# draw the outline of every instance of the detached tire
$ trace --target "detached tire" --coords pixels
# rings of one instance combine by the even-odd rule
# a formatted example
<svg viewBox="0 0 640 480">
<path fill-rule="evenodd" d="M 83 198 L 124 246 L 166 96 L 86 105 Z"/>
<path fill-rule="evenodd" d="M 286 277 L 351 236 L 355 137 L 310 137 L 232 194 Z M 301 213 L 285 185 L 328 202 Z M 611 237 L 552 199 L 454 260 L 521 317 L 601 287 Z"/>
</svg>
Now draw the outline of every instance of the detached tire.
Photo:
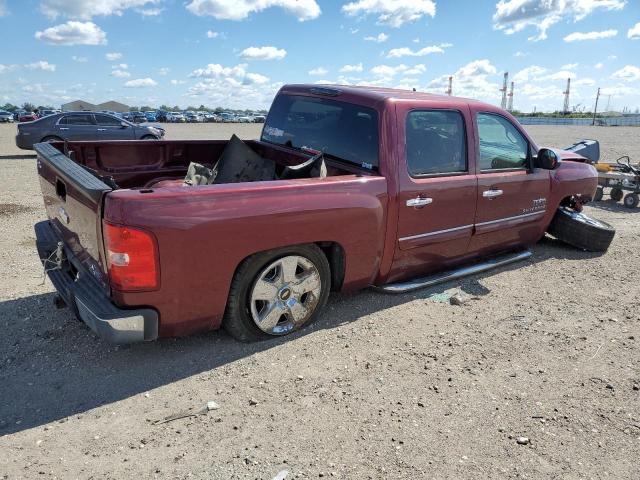
<svg viewBox="0 0 640 480">
<path fill-rule="evenodd" d="M 241 263 L 234 276 L 230 289 L 223 325 L 227 332 L 236 339 L 243 342 L 252 342 L 276 336 L 282 336 L 297 330 L 311 323 L 325 304 L 329 295 L 331 284 L 330 266 L 326 257 L 320 248 L 315 245 L 302 245 L 267 251 L 250 256 Z"/>
<path fill-rule="evenodd" d="M 615 234 L 615 230 L 611 225 L 566 207 L 560 207 L 556 213 L 548 229 L 548 233 L 563 242 L 581 249 L 594 252 L 603 252 L 607 250 L 613 239 Z"/>
</svg>

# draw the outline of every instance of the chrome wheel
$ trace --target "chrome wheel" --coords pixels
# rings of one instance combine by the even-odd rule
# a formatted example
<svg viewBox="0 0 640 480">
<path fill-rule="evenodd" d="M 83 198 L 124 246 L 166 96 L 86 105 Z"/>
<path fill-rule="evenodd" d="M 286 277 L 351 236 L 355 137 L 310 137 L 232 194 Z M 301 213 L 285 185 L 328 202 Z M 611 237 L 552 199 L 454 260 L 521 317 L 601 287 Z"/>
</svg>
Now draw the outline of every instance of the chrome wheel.
<svg viewBox="0 0 640 480">
<path fill-rule="evenodd" d="M 251 317 L 259 329 L 265 333 L 272 335 L 283 335 L 301 326 L 311 317 L 317 306 L 320 299 L 322 288 L 322 283 L 319 271 L 315 264 L 304 256 L 290 255 L 276 260 L 263 269 L 257 277 L 250 294 L 250 305 Z"/>
</svg>

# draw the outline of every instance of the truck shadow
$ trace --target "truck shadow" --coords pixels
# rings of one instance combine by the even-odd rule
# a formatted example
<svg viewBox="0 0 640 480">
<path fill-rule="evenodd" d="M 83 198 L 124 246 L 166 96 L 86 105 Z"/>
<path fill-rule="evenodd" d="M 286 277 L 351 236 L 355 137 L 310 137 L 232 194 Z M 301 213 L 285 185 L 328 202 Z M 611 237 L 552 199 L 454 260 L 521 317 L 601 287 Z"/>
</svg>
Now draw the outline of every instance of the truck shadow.
<svg viewBox="0 0 640 480">
<path fill-rule="evenodd" d="M 589 206 L 593 208 L 603 210 L 609 212 L 616 212 L 628 214 L 640 213 L 640 207 L 631 209 L 626 207 L 620 202 L 616 202 L 612 200 L 608 199 L 602 201 L 589 203 Z"/>
<path fill-rule="evenodd" d="M 240 344 L 221 331 L 176 339 L 164 339 L 156 342 L 119 347 L 109 345 L 97 338 L 66 309 L 57 311 L 53 306 L 54 293 L 24 297 L 0 303 L 0 316 L 3 320 L 4 333 L 0 338 L 0 383 L 3 393 L 0 400 L 0 435 L 6 435 L 64 419 L 222 366 L 323 329 L 332 329 L 357 320 L 373 312 L 394 307 L 422 297 L 448 302 L 447 291 L 456 287 L 479 298 L 490 291 L 479 282 L 497 273 L 552 259 L 584 260 L 597 255 L 573 250 L 547 237 L 534 250 L 534 255 L 530 260 L 473 276 L 410 293 L 395 295 L 383 294 L 369 290 L 353 295 L 332 295 L 326 310 L 314 324 L 285 338 L 278 338 L 254 344 Z"/>
</svg>

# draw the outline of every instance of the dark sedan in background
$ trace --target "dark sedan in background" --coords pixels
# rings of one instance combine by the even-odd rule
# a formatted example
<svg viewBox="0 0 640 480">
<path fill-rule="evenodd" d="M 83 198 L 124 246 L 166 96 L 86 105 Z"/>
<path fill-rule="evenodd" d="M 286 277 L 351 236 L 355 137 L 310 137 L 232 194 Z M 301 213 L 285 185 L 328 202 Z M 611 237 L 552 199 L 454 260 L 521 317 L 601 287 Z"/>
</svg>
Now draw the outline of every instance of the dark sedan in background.
<svg viewBox="0 0 640 480">
<path fill-rule="evenodd" d="M 42 142 L 92 140 L 106 141 L 111 140 L 138 140 L 143 139 L 158 140 L 164 137 L 165 131 L 161 128 L 149 125 L 137 125 L 112 115 L 102 113 L 82 112 L 66 112 L 45 117 L 34 121 L 17 124 L 18 131 L 16 137 L 16 145 L 22 149 L 33 149 L 34 144 Z"/>
</svg>

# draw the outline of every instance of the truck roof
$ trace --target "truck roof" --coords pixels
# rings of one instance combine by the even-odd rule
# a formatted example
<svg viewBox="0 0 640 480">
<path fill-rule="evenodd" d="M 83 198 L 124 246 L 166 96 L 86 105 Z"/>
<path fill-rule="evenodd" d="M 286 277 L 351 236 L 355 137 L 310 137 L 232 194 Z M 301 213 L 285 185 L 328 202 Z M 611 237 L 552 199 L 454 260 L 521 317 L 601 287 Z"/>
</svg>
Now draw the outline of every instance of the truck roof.
<svg viewBox="0 0 640 480">
<path fill-rule="evenodd" d="M 339 96 L 345 95 L 344 100 L 356 103 L 359 98 L 364 103 L 375 103 L 387 100 L 413 100 L 430 101 L 457 104 L 463 103 L 468 104 L 480 104 L 495 107 L 476 100 L 460 97 L 423 92 L 372 86 L 360 86 L 333 84 L 287 84 L 282 87 L 281 93 L 287 93 L 291 94 L 308 93 L 317 94 L 325 90 L 328 97 Z M 331 94 L 331 91 L 337 91 L 339 95 Z"/>
</svg>

